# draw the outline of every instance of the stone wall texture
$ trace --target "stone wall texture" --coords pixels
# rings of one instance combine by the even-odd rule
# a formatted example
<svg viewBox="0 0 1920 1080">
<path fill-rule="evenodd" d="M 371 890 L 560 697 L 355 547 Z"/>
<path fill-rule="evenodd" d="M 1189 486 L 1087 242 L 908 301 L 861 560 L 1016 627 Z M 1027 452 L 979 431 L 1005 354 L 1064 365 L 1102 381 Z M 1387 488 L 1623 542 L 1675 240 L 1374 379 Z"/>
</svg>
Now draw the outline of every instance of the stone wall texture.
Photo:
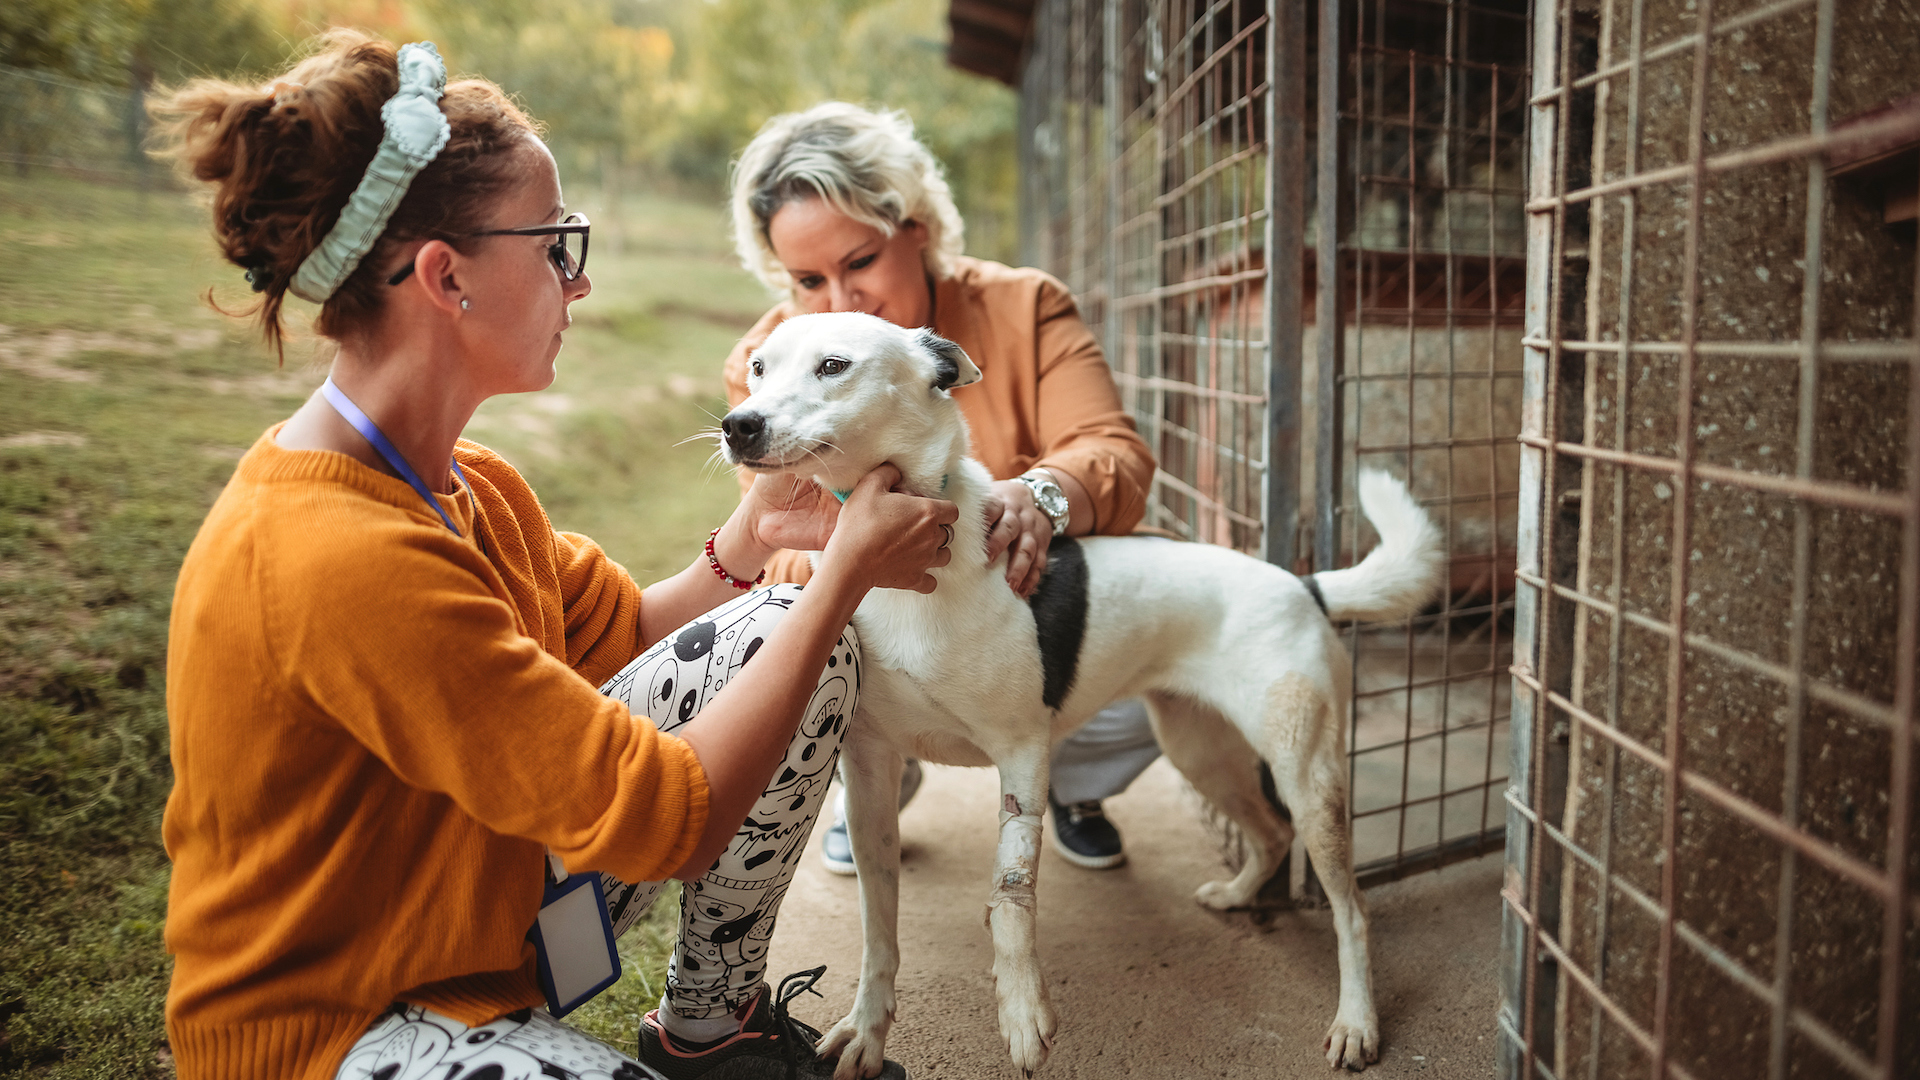
<svg viewBox="0 0 1920 1080">
<path fill-rule="evenodd" d="M 1883 702 L 1893 697 L 1901 532 L 1899 521 L 1701 481 L 1685 492 L 1657 473 L 1589 463 L 1580 477 L 1579 591 L 1664 622 L 1671 618 L 1676 499 L 1692 500 L 1684 602 L 1689 631 L 1787 668 L 1791 663 L 1796 515 L 1806 513 L 1812 536 L 1805 665 L 1808 676 Z M 1715 342 L 1793 343 L 1801 340 L 1808 237 L 1809 166 L 1796 160 L 1715 175 L 1702 191 L 1697 338 Z M 1599 341 L 1678 342 L 1682 336 L 1690 185 L 1683 181 L 1643 190 L 1629 219 L 1619 198 L 1593 206 L 1582 325 L 1562 332 Z M 1702 800 L 1682 795 L 1676 862 L 1683 925 L 1765 983 L 1774 981 L 1783 848 L 1750 825 Z M 1872 1058 L 1878 1024 L 1883 907 L 1875 897 L 1802 857 L 1792 883 L 1790 999 Z M 1819 206 L 1819 337 L 1832 342 L 1906 340 L 1914 334 L 1916 279 L 1914 229 L 1885 225 L 1872 191 L 1834 179 Z M 1787 772 L 1789 688 L 1691 647 L 1684 652 L 1680 723 L 1687 767 L 1779 816 Z M 1815 8 L 1809 6 L 1714 39 L 1705 107 L 1706 153 L 1715 155 L 1806 134 L 1814 79 Z M 1802 372 L 1798 358 L 1733 352 L 1696 359 L 1691 422 L 1696 461 L 1789 477 L 1796 472 Z M 1801 726 L 1799 828 L 1878 868 L 1885 862 L 1889 824 L 1889 731 L 1810 700 Z M 1596 737 L 1573 737 L 1565 830 L 1621 883 L 1657 902 L 1662 894 L 1664 777 Z M 1903 361 L 1821 363 L 1814 416 L 1814 478 L 1891 491 L 1906 490 L 1908 367 Z M 1639 1026 L 1653 1028 L 1660 924 L 1623 888 L 1605 888 L 1593 867 L 1565 860 L 1561 930 L 1572 957 Z M 1664 754 L 1669 717 L 1669 638 L 1589 610 L 1576 617 L 1570 698 Z M 1669 1031 L 1674 1061 L 1703 1077 L 1767 1076 L 1771 1010 L 1682 940 L 1675 945 Z M 1674 459 L 1681 450 L 1678 356 L 1589 353 L 1585 369 L 1584 431 L 1561 434 L 1597 446 Z M 1836 122 L 1920 90 L 1920 0 L 1863 0 L 1837 4 L 1829 115 Z M 1594 183 L 1687 161 L 1695 59 L 1688 48 L 1643 69 L 1638 139 L 1632 138 L 1626 80 L 1592 98 Z M 1559 1077 L 1645 1075 L 1646 1058 L 1615 1024 L 1595 1022 L 1593 1006 L 1562 977 L 1557 1033 Z M 1920 949 L 1910 935 L 1907 956 L 1902 1076 L 1920 1073 Z M 1694 2 L 1647 0 L 1645 41 L 1649 47 L 1693 32 Z M 1587 24 L 1618 60 L 1627 57 L 1630 4 L 1591 5 Z M 1796 1036 L 1789 1039 L 1790 1076 L 1843 1076 L 1834 1060 Z M 1760 5 L 1748 1 L 1716 4 L 1716 20 Z M 1620 255 L 1632 244 L 1631 292 Z"/>
</svg>

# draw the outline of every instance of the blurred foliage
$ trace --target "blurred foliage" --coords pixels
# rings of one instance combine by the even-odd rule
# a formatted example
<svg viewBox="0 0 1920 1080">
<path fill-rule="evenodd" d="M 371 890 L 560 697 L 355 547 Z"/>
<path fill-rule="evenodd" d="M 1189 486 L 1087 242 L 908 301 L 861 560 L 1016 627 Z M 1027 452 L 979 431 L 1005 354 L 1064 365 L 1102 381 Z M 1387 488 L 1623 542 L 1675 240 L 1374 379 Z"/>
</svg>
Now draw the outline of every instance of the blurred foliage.
<svg viewBox="0 0 1920 1080">
<path fill-rule="evenodd" d="M 23 68 L 46 70 L 85 81 L 121 86 L 178 80 L 198 74 L 264 69 L 285 57 L 288 51 L 282 30 L 287 23 L 282 13 L 248 0 L 9 0 L 0 6 L 0 63 Z"/>
<path fill-rule="evenodd" d="M 1017 247 L 1015 145 L 1017 97 L 1000 84 L 956 71 L 945 63 L 945 4 L 936 0 L 716 0 L 696 7 L 700 16 L 683 30 L 688 46 L 672 136 L 661 149 L 664 164 L 676 175 L 718 186 L 725 182 L 725 166 L 769 117 L 832 98 L 905 111 L 914 119 L 918 133 L 947 168 L 966 225 L 969 252 L 1009 260 Z"/>
<path fill-rule="evenodd" d="M 260 78 L 282 64 L 317 32 L 333 25 L 353 25 L 396 41 L 432 38 L 457 72 L 483 74 L 516 95 L 544 124 L 565 176 L 614 190 L 653 187 L 705 199 L 723 198 L 730 162 L 769 117 L 832 98 L 906 111 L 950 175 L 972 253 L 1007 260 L 1015 250 L 1015 94 L 997 83 L 958 72 L 945 63 L 945 0 L 547 0 L 537 5 L 525 0 L 9 0 L 0 6 L 0 64 L 47 71 L 100 85 L 171 84 L 202 73 Z"/>
</svg>

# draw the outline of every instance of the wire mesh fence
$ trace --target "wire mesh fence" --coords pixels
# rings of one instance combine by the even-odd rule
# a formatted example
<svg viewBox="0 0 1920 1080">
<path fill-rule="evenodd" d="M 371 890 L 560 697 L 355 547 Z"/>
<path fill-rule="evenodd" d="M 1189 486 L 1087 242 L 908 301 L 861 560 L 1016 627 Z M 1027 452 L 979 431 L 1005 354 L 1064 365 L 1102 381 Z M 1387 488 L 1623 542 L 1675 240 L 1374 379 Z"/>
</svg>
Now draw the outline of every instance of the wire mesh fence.
<svg viewBox="0 0 1920 1080">
<path fill-rule="evenodd" d="M 1317 326 L 1342 325 L 1343 334 L 1316 341 L 1320 377 L 1338 389 L 1314 457 L 1339 455 L 1317 476 L 1316 566 L 1350 565 L 1373 541 L 1357 510 L 1353 482 L 1362 468 L 1385 468 L 1404 477 L 1447 535 L 1451 575 L 1439 606 L 1401 625 L 1347 628 L 1357 675 L 1352 743 L 1355 844 L 1367 877 L 1388 877 L 1495 849 L 1503 829 L 1496 795 L 1506 781 L 1511 592 L 1517 485 L 1524 262 L 1523 220 L 1528 24 L 1522 3 L 1366 0 L 1321 6 L 1321 88 L 1334 87 L 1315 125 L 1341 133 L 1324 147 L 1320 175 L 1332 196 L 1316 202 L 1316 234 L 1338 238 L 1318 256 L 1316 270 L 1334 283 L 1319 296 Z"/>
<path fill-rule="evenodd" d="M 1914 661 L 1920 614 L 1920 326 L 1913 215 L 1920 170 L 1920 14 L 1906 7 L 1805 0 L 1744 4 L 1698 0 L 1539 0 L 1532 126 L 1520 593 L 1501 1026 L 1503 1075 L 1517 1077 L 1920 1077 L 1920 854 L 1914 850 Z"/>
<path fill-rule="evenodd" d="M 1160 462 L 1147 521 L 1189 539 L 1225 544 L 1301 570 L 1348 565 L 1372 545 L 1354 493 L 1358 468 L 1384 467 L 1403 477 L 1448 533 L 1450 585 L 1435 608 L 1404 624 L 1344 627 L 1357 661 L 1352 730 L 1355 854 L 1365 884 L 1497 848 L 1504 825 L 1495 794 L 1506 782 L 1511 596 L 1518 472 L 1528 14 L 1523 1 L 1375 0 L 1298 5 L 1196 0 L 1053 0 L 1039 4 L 1022 89 L 1024 258 L 1063 277 L 1102 339 L 1127 402 Z"/>
<path fill-rule="evenodd" d="M 149 161 L 144 151 L 148 127 L 143 94 L 136 84 L 122 89 L 78 82 L 50 73 L 0 65 L 0 163 L 22 174 L 44 170 L 101 179 L 144 183 L 163 178 L 166 172 Z"/>
<path fill-rule="evenodd" d="M 1026 261 L 1054 270 L 1077 291 L 1085 318 L 1103 337 L 1121 389 L 1161 461 L 1148 521 L 1187 537 L 1255 551 L 1261 545 L 1267 465 L 1264 252 L 1268 210 L 1266 4 L 1177 0 L 1170 3 L 1065 2 L 1041 5 L 1023 88 Z"/>
</svg>

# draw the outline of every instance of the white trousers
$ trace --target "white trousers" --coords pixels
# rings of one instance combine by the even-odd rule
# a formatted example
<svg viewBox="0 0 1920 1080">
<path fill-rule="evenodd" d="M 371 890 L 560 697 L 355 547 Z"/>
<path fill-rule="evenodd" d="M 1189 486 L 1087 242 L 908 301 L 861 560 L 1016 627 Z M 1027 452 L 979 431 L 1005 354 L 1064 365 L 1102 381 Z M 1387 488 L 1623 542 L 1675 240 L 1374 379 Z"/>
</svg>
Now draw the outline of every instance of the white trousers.
<svg viewBox="0 0 1920 1080">
<path fill-rule="evenodd" d="M 1118 702 L 1097 713 L 1089 722 L 1056 747 L 1052 757 L 1050 782 L 1054 800 L 1062 805 L 1108 798 L 1126 789 L 1161 753 L 1151 728 L 1144 703 L 1136 698 Z"/>
</svg>

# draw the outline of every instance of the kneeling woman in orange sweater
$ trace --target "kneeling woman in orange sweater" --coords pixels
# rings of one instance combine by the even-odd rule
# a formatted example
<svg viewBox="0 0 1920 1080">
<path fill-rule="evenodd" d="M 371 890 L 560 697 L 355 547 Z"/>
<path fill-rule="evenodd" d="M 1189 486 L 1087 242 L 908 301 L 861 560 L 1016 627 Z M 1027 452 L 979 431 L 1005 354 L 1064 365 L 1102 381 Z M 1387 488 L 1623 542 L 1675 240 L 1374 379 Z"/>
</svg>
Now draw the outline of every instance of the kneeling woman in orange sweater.
<svg viewBox="0 0 1920 1080">
<path fill-rule="evenodd" d="M 817 812 L 859 687 L 859 653 L 847 620 L 870 587 L 931 589 L 954 507 L 889 491 L 896 474 L 876 469 L 846 501 L 763 481 L 711 537 L 701 559 L 643 591 L 588 538 L 554 530 L 524 480 L 503 459 L 458 436 L 482 400 L 548 386 L 571 303 L 588 295 L 586 220 L 565 212 L 554 162 L 527 117 L 488 81 L 445 82 L 437 52 L 337 32 L 312 57 L 263 88 L 198 81 L 162 103 L 186 167 L 213 186 L 216 239 L 264 298 L 258 316 L 276 346 L 286 292 L 321 303 L 315 329 L 339 345 L 326 385 L 243 457 L 183 563 L 172 615 L 167 686 L 175 782 L 163 829 L 174 872 L 166 938 L 176 958 L 166 1025 L 182 1078 L 694 1077 L 814 1076 L 828 1070 L 766 982 L 766 954 L 776 909 Z M 667 993 L 633 1060 L 554 1020 L 608 974 L 611 938 L 638 916 L 670 877 L 688 881 Z M 744 593 L 775 549 L 825 550 L 809 586 Z"/>
</svg>

